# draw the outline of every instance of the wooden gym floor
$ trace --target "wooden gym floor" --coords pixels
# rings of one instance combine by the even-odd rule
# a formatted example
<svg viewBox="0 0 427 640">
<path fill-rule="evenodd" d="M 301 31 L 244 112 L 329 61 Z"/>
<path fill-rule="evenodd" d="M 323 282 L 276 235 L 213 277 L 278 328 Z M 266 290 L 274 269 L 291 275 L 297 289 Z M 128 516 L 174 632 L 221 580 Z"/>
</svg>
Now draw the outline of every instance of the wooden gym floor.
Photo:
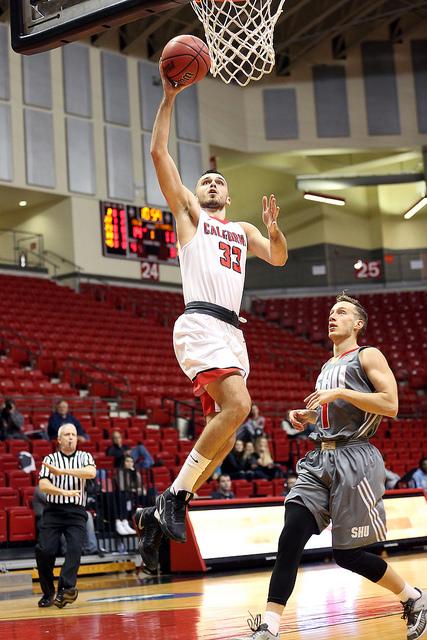
<svg viewBox="0 0 427 640">
<path fill-rule="evenodd" d="M 5 640 L 142 640 L 150 639 L 171 640 L 217 640 L 249 635 L 246 620 L 249 611 L 255 614 L 262 611 L 267 591 L 270 571 L 248 573 L 211 575 L 200 577 L 148 578 L 142 574 L 124 574 L 99 578 L 81 577 L 78 583 L 80 593 L 77 601 L 60 611 L 54 607 L 42 610 L 36 606 L 40 591 L 38 583 L 28 589 L 15 587 L 7 593 L 0 593 L 0 639 Z M 379 587 L 332 564 L 306 564 L 299 571 L 296 588 L 289 602 L 281 627 L 281 640 L 335 640 L 345 638 L 364 640 L 406 640 L 405 623 L 400 619 L 401 607 L 393 596 Z M 427 553 L 399 556 L 389 560 L 393 567 L 411 583 L 422 588 L 427 588 Z"/>
</svg>

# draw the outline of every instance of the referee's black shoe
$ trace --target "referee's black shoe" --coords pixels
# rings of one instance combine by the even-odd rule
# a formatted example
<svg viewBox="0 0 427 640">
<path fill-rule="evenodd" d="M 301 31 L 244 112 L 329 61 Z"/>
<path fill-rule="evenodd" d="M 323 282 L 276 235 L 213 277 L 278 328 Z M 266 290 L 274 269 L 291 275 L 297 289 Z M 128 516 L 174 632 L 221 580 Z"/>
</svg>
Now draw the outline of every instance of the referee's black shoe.
<svg viewBox="0 0 427 640">
<path fill-rule="evenodd" d="M 178 542 L 186 542 L 186 534 L 185 523 L 187 506 L 194 494 L 183 490 L 179 491 L 175 495 L 169 488 L 156 498 L 156 505 L 159 515 L 159 520 L 162 531 L 168 537 Z"/>
<path fill-rule="evenodd" d="M 77 599 L 78 595 L 78 590 L 75 588 L 71 589 L 59 589 L 53 603 L 56 607 L 61 608 L 65 607 L 68 604 L 73 602 Z"/>
<path fill-rule="evenodd" d="M 51 607 L 53 604 L 54 599 L 55 595 L 53 594 L 49 596 L 47 595 L 43 595 L 41 599 L 38 602 L 38 607 L 43 608 Z"/>
<path fill-rule="evenodd" d="M 157 570 L 159 559 L 159 549 L 163 535 L 159 522 L 155 516 L 156 507 L 149 507 L 145 508 L 138 508 L 135 513 L 134 518 L 134 522 L 138 537 L 139 537 L 138 546 L 139 551 L 146 569 L 154 574 Z"/>
</svg>

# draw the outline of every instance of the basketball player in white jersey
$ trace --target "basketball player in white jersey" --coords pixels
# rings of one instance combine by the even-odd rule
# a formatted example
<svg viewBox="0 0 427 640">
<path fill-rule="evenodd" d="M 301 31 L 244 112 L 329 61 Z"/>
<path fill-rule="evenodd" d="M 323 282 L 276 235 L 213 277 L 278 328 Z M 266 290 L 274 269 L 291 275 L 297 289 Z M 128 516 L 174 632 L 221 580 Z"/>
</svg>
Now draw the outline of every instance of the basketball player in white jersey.
<svg viewBox="0 0 427 640">
<path fill-rule="evenodd" d="M 333 344 L 333 356 L 323 366 L 316 383 L 315 391 L 305 398 L 306 408 L 290 411 L 289 418 L 295 428 L 302 431 L 309 423 L 316 424 L 311 437 L 317 447 L 297 463 L 298 480 L 286 498 L 285 523 L 279 540 L 277 556 L 270 583 L 265 614 L 247 622 L 253 631 L 250 640 L 279 640 L 279 627 L 282 614 L 294 587 L 299 563 L 305 546 L 311 536 L 318 534 L 332 522 L 332 543 L 334 559 L 338 565 L 362 576 L 395 594 L 403 606 L 403 617 L 407 625 L 407 640 L 417 640 L 422 637 L 427 638 L 427 592 L 410 585 L 381 557 L 366 550 L 366 546 L 386 540 L 386 521 L 383 501 L 385 470 L 381 454 L 369 440 L 375 433 L 383 416 L 396 417 L 398 409 L 397 384 L 384 355 L 376 348 L 358 346 L 358 334 L 363 335 L 367 325 L 367 313 L 358 300 L 341 293 L 329 314 L 329 337 Z"/>
<path fill-rule="evenodd" d="M 165 77 L 160 66 L 164 95 L 156 117 L 152 135 L 151 152 L 160 186 L 175 219 L 179 245 L 185 312 L 176 322 L 174 329 L 174 350 L 181 368 L 193 383 L 195 396 L 200 397 L 207 424 L 171 487 L 157 498 L 156 508 L 138 509 L 135 515 L 135 523 L 142 538 L 140 547 L 145 565 L 150 569 L 156 569 L 161 532 L 171 539 L 184 542 L 186 538 L 185 519 L 187 505 L 194 492 L 214 471 L 234 445 L 235 433 L 250 412 L 251 401 L 245 382 L 249 372 L 249 364 L 245 342 L 239 326 L 239 314 L 244 284 L 247 250 L 274 266 L 284 266 L 288 257 L 286 240 L 277 223 L 279 208 L 273 195 L 262 199 L 262 218 L 268 232 L 267 240 L 256 227 L 246 222 L 231 222 L 226 217 L 226 210 L 231 202 L 226 179 L 217 171 L 208 171 L 198 180 L 194 194 L 183 185 L 176 166 L 168 150 L 168 144 L 173 107 L 176 96 L 183 88 L 174 88 Z"/>
</svg>

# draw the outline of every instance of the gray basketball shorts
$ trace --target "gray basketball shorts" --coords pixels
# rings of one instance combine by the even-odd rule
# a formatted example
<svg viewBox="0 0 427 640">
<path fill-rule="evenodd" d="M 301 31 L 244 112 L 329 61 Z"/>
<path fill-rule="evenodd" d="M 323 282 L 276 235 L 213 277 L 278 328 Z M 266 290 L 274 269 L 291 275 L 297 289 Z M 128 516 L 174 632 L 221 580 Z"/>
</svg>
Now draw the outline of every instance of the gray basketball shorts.
<svg viewBox="0 0 427 640">
<path fill-rule="evenodd" d="M 355 445 L 340 447 L 333 450 L 323 450 L 317 449 L 308 453 L 297 465 L 298 480 L 287 496 L 286 503 L 293 501 L 302 504 L 308 508 L 316 520 L 320 532 L 332 522 L 332 546 L 338 549 L 349 549 L 384 541 L 386 537 L 386 517 L 382 498 L 385 490 L 385 466 L 381 455 L 376 447 L 366 442 Z"/>
</svg>

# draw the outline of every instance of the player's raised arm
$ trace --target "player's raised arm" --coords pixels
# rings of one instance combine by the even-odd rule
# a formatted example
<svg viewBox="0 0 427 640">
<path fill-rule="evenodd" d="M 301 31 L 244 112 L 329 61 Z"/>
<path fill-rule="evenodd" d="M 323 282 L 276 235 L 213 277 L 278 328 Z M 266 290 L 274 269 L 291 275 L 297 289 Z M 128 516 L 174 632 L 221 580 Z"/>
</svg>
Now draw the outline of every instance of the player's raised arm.
<svg viewBox="0 0 427 640">
<path fill-rule="evenodd" d="M 267 240 L 255 226 L 247 222 L 241 223 L 246 233 L 248 240 L 248 249 L 256 256 L 274 266 L 284 266 L 288 260 L 287 242 L 285 237 L 278 227 L 277 220 L 280 210 L 278 206 L 274 194 L 269 197 L 263 196 L 262 204 L 263 208 L 262 217 L 263 221 L 267 228 L 269 238 Z"/>
<path fill-rule="evenodd" d="M 160 187 L 174 216 L 190 215 L 195 223 L 197 220 L 197 201 L 193 193 L 184 186 L 174 161 L 169 153 L 168 146 L 172 113 L 176 95 L 185 87 L 174 87 L 165 76 L 160 63 L 160 73 L 163 85 L 164 95 L 157 114 L 153 128 L 151 143 L 151 154 Z"/>
</svg>

